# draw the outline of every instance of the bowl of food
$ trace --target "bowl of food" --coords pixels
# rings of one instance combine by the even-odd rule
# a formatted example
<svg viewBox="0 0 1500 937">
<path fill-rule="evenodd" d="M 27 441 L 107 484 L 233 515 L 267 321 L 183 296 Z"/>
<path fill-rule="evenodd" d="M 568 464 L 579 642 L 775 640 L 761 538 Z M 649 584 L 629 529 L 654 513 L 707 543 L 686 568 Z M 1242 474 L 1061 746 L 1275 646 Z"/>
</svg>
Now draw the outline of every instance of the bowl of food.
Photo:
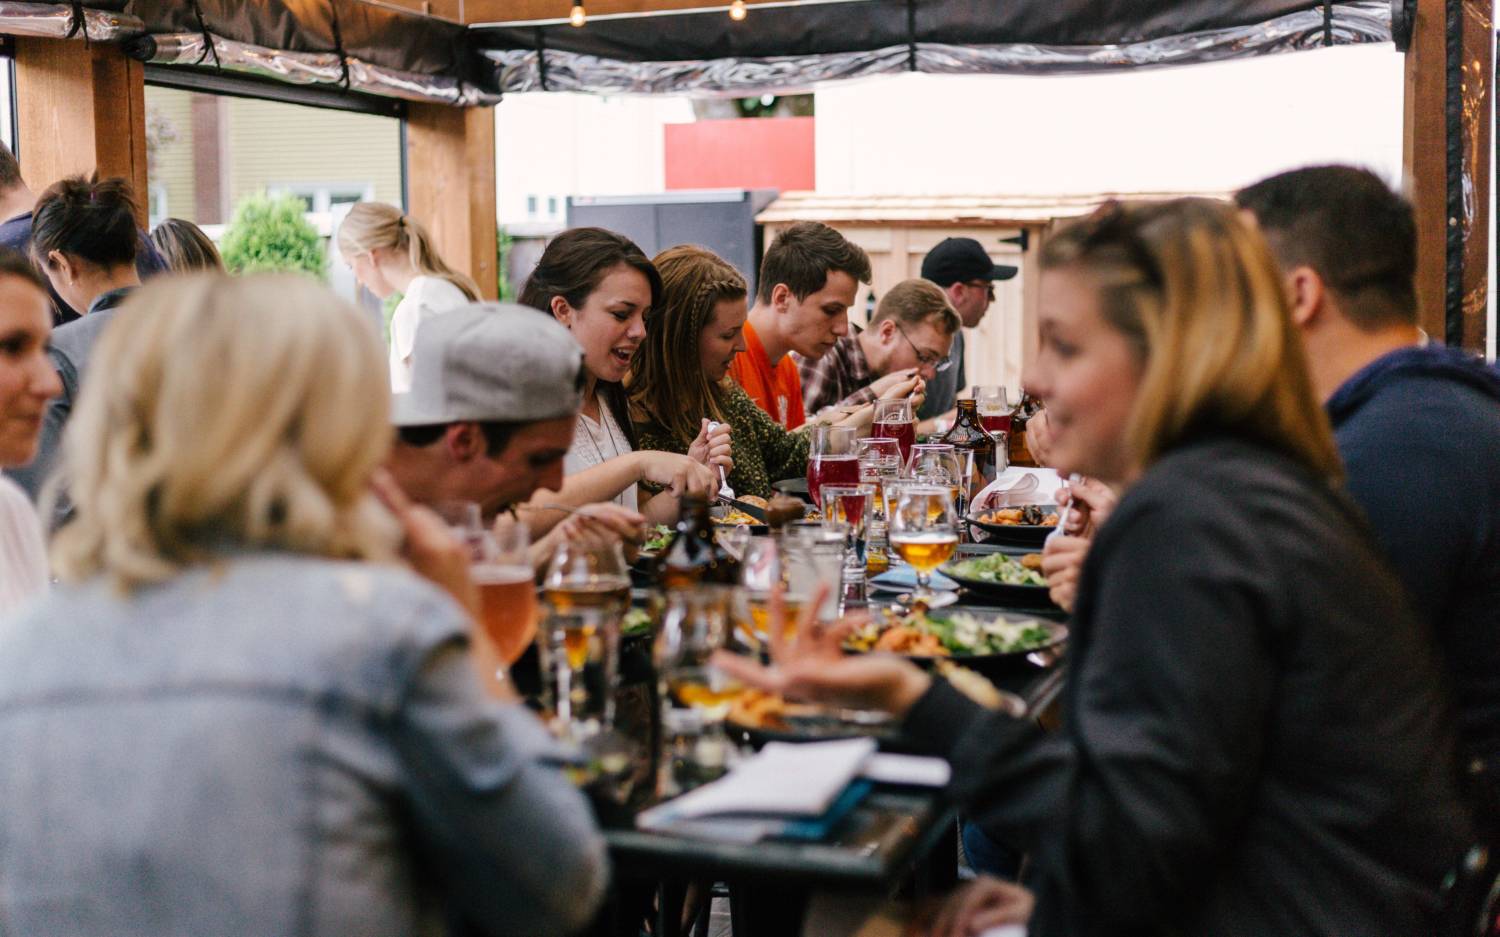
<svg viewBox="0 0 1500 937">
<path fill-rule="evenodd" d="M 943 573 L 973 594 L 1009 605 L 1044 608 L 1054 606 L 1050 599 L 1048 583 L 1041 567 L 1042 555 L 1035 552 L 1016 554 L 1000 552 L 963 553 L 940 568 Z"/>
<path fill-rule="evenodd" d="M 1055 651 L 1067 641 L 1068 629 L 1060 623 L 1010 614 L 998 609 L 972 608 L 929 610 L 920 607 L 903 615 L 888 609 L 852 631 L 844 641 L 845 650 L 852 653 L 880 652 L 898 654 L 933 669 L 941 661 L 950 661 L 971 669 L 988 678 L 1026 667 L 1028 656 L 1040 651 Z"/>
<path fill-rule="evenodd" d="M 965 519 L 971 528 L 977 528 L 985 533 L 987 542 L 1030 547 L 1041 547 L 1049 534 L 1055 530 L 1059 521 L 1059 510 L 1056 504 L 1034 504 L 1025 506 L 989 510 L 971 514 Z"/>
</svg>

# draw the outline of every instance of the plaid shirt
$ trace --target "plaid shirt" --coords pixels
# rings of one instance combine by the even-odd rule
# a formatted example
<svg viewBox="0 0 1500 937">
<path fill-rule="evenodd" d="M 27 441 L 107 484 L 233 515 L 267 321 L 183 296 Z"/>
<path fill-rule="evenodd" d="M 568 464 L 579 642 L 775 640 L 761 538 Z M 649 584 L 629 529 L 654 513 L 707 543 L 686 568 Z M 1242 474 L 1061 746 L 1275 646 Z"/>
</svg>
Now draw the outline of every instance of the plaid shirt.
<svg viewBox="0 0 1500 937">
<path fill-rule="evenodd" d="M 851 328 L 851 333 L 837 340 L 831 349 L 818 359 L 809 359 L 796 355 L 801 380 L 805 412 L 809 417 L 830 406 L 859 406 L 875 401 L 876 395 L 869 387 L 879 376 L 872 369 L 857 339 L 860 330 Z"/>
</svg>

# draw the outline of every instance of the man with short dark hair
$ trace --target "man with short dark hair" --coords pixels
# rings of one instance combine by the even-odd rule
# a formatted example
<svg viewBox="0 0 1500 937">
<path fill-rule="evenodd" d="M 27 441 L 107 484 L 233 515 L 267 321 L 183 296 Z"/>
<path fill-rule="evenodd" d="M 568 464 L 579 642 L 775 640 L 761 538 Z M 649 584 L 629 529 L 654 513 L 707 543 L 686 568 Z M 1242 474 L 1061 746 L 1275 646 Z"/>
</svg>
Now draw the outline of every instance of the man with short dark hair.
<svg viewBox="0 0 1500 937">
<path fill-rule="evenodd" d="M 1500 374 L 1458 349 L 1422 345 L 1415 290 L 1416 228 L 1410 205 L 1370 171 L 1342 166 L 1322 166 L 1283 173 L 1246 188 L 1236 196 L 1239 205 L 1254 216 L 1284 270 L 1294 320 L 1303 338 L 1314 387 L 1325 403 L 1346 468 L 1346 487 L 1365 513 L 1419 611 L 1431 621 L 1456 692 L 1462 738 L 1475 777 L 1500 770 Z"/>
<path fill-rule="evenodd" d="M 960 322 L 942 290 L 927 280 L 915 278 L 900 282 L 884 294 L 867 328 L 839 338 L 832 349 L 817 360 L 796 355 L 802 384 L 805 413 L 815 414 L 830 406 L 856 407 L 881 399 L 905 397 L 920 393 L 924 383 L 949 366 L 948 351 Z"/>
<path fill-rule="evenodd" d="M 414 344 L 411 392 L 394 397 L 393 420 L 398 434 L 386 467 L 407 496 L 428 506 L 449 502 L 476 502 L 485 518 L 524 502 L 539 489 L 561 489 L 564 457 L 572 441 L 583 387 L 582 351 L 565 327 L 531 309 L 512 304 L 475 303 L 444 313 L 423 323 Z M 644 517 L 611 504 L 587 506 L 533 545 L 533 561 L 543 562 L 557 541 L 581 536 L 640 539 Z"/>
<path fill-rule="evenodd" d="M 38 198 L 22 177 L 18 162 L 7 146 L 0 142 L 0 245 L 30 257 L 32 212 Z M 145 231 L 141 230 L 136 259 L 137 274 L 143 281 L 156 274 L 168 271 L 167 265 Z M 53 303 L 54 325 L 61 325 L 79 318 L 84 310 L 74 310 L 51 287 L 49 282 L 48 287 Z"/>
<path fill-rule="evenodd" d="M 977 328 L 995 298 L 994 282 L 1013 278 L 1020 272 L 1018 267 L 995 264 L 979 242 L 973 238 L 949 237 L 940 242 L 922 259 L 921 276 L 942 288 L 965 328 Z M 925 402 L 917 414 L 923 420 L 947 415 L 954 408 L 957 395 L 968 387 L 964 364 L 965 340 L 961 329 L 955 336 L 948 358 L 949 366 L 927 382 Z"/>
<path fill-rule="evenodd" d="M 828 226 L 817 222 L 798 222 L 780 233 L 766 252 L 761 265 L 755 301 L 744 328 L 745 351 L 735 357 L 730 373 L 757 405 L 786 429 L 794 429 L 806 422 L 800 377 L 796 363 L 788 355 L 794 351 L 809 359 L 821 358 L 849 329 L 847 311 L 854 302 L 859 283 L 871 281 L 871 267 L 865 251 Z"/>
</svg>

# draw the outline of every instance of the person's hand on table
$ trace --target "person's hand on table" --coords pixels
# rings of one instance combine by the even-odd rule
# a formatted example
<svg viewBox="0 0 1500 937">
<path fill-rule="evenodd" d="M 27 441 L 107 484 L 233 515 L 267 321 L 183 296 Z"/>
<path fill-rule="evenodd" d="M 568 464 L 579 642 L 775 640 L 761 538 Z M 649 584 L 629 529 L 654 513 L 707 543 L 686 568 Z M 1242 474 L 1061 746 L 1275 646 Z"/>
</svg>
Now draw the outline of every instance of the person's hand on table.
<svg viewBox="0 0 1500 937">
<path fill-rule="evenodd" d="M 804 607 L 793 633 L 788 636 L 786 608 L 782 589 L 774 590 L 769 604 L 767 630 L 772 664 L 765 666 L 750 658 L 726 651 L 717 651 L 712 661 L 717 668 L 749 685 L 787 698 L 883 711 L 902 717 L 931 686 L 931 678 L 913 663 L 894 656 L 874 653 L 847 656 L 840 645 L 856 621 L 851 619 L 825 627 L 819 625 L 815 617 L 829 589 L 825 584 Z"/>
<path fill-rule="evenodd" d="M 1069 613 L 1073 610 L 1082 567 L 1092 542 L 1089 538 L 1059 534 L 1048 538 L 1043 550 L 1042 571 L 1046 579 L 1052 601 Z"/>
<path fill-rule="evenodd" d="M 734 469 L 732 454 L 731 438 L 732 430 L 728 423 L 718 423 L 710 430 L 710 421 L 706 418 L 701 420 L 700 433 L 690 446 L 687 453 L 690 458 L 699 463 L 711 467 L 722 466 L 726 475 Z"/>
<path fill-rule="evenodd" d="M 1035 905 L 1033 894 L 1024 887 L 989 876 L 982 876 L 950 893 L 934 911 L 914 922 L 916 928 L 908 930 L 908 937 L 975 937 L 1000 926 L 1028 923 Z"/>
</svg>

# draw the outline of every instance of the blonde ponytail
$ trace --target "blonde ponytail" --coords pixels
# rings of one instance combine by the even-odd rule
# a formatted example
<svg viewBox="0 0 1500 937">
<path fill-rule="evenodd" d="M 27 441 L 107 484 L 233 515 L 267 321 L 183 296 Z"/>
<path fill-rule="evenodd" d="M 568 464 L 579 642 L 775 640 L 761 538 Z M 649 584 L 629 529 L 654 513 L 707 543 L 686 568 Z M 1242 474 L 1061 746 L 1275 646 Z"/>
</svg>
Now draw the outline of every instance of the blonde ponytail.
<svg viewBox="0 0 1500 937">
<path fill-rule="evenodd" d="M 379 249 L 403 250 L 407 252 L 413 267 L 419 274 L 446 280 L 462 292 L 471 301 L 480 301 L 481 295 L 478 286 L 471 278 L 448 265 L 432 245 L 431 236 L 421 224 L 392 205 L 373 202 L 360 202 L 353 206 L 339 228 L 337 235 L 340 252 L 347 256 Z"/>
</svg>

